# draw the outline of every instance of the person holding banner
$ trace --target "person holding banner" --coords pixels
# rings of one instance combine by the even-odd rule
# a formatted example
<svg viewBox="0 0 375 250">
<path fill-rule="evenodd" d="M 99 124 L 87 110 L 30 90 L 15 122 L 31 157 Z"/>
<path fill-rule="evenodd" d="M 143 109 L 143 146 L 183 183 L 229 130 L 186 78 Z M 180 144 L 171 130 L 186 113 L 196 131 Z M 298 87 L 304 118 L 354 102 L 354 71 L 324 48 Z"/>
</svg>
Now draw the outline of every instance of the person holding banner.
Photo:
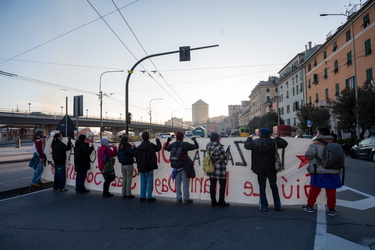
<svg viewBox="0 0 375 250">
<path fill-rule="evenodd" d="M 160 141 L 158 137 L 156 137 L 156 144 L 149 142 L 149 133 L 150 132 L 146 131 L 142 133 L 142 137 L 143 141 L 141 143 L 137 148 L 136 153 L 136 158 L 138 171 L 140 174 L 140 202 L 143 202 L 147 200 L 148 203 L 155 202 L 156 198 L 152 197 L 153 185 L 153 170 L 158 168 L 157 162 L 157 158 L 155 152 L 160 151 L 162 147 Z"/>
<path fill-rule="evenodd" d="M 94 147 L 93 146 L 89 147 L 89 145 L 86 141 L 86 135 L 82 134 L 81 133 L 75 143 L 74 152 L 74 159 L 75 171 L 77 172 L 76 177 L 76 186 L 75 191 L 78 193 L 89 193 L 90 191 L 86 189 L 85 185 L 85 181 L 87 174 L 87 172 L 90 168 L 90 156 L 94 149 Z"/>
<path fill-rule="evenodd" d="M 195 137 L 191 137 L 194 143 L 192 144 L 187 142 L 183 142 L 184 134 L 181 130 L 176 133 L 176 142 L 169 145 L 171 139 L 169 136 L 164 147 L 166 151 L 171 152 L 173 148 L 177 151 L 179 147 L 182 151 L 181 160 L 180 158 L 181 164 L 180 168 L 173 168 L 173 176 L 175 176 L 176 190 L 176 195 L 177 203 L 180 204 L 182 203 L 182 198 L 181 183 L 183 186 L 183 191 L 184 201 L 187 205 L 193 203 L 193 200 L 188 197 L 190 197 L 189 192 L 189 188 L 190 180 L 187 175 L 182 165 L 183 161 L 182 159 L 183 155 L 187 155 L 187 152 L 191 150 L 198 149 L 199 147 Z"/>
<path fill-rule="evenodd" d="M 55 168 L 54 183 L 53 190 L 61 192 L 65 191 L 69 190 L 65 188 L 66 180 L 66 151 L 70 150 L 72 146 L 71 138 L 69 136 L 67 145 L 62 142 L 63 138 L 61 134 L 62 133 L 56 133 L 53 138 L 53 140 L 51 144 L 52 152 L 52 158 L 54 162 Z"/>
<path fill-rule="evenodd" d="M 104 180 L 105 180 L 103 184 L 103 192 L 102 196 L 105 197 L 111 197 L 115 196 L 113 194 L 109 192 L 110 183 L 115 180 L 116 177 L 115 174 L 113 166 L 111 168 L 108 173 L 104 171 L 106 163 L 110 161 L 111 164 L 114 164 L 114 159 L 109 159 L 114 157 L 117 156 L 118 151 L 116 146 L 114 144 L 113 149 L 110 148 L 109 143 L 109 139 L 107 138 L 102 138 L 100 141 L 101 146 L 99 147 L 98 152 L 98 165 L 99 169 L 102 173 Z"/>
<path fill-rule="evenodd" d="M 136 197 L 131 193 L 131 187 L 133 175 L 134 166 L 133 166 L 136 148 L 134 142 L 130 143 L 129 141 L 129 137 L 127 135 L 123 135 L 119 144 L 118 155 L 119 162 L 121 163 L 121 170 L 123 178 L 122 191 L 122 195 L 123 199 L 131 199 Z"/>
<path fill-rule="evenodd" d="M 214 207 L 218 206 L 221 207 L 228 207 L 231 205 L 225 202 L 225 198 L 226 178 L 227 178 L 226 173 L 226 166 L 228 158 L 223 146 L 220 142 L 220 136 L 216 133 L 211 133 L 210 138 L 210 143 L 207 144 L 206 149 L 206 154 L 210 154 L 212 162 L 214 165 L 214 172 L 206 174 L 210 177 L 210 188 L 211 206 Z M 220 185 L 219 194 L 219 200 L 217 203 L 216 196 L 216 188 L 217 182 L 218 180 Z"/>
<path fill-rule="evenodd" d="M 268 203 L 266 195 L 266 182 L 268 178 L 270 185 L 272 192 L 274 204 L 276 211 L 282 211 L 282 206 L 276 182 L 277 180 L 277 172 L 275 168 L 275 153 L 278 148 L 287 148 L 288 142 L 281 138 L 277 135 L 274 135 L 274 140 L 270 136 L 272 131 L 266 128 L 262 128 L 260 131 L 260 138 L 253 140 L 251 135 L 247 140 L 244 145 L 245 149 L 252 150 L 251 159 L 251 169 L 257 176 L 259 187 L 260 198 L 259 205 L 259 209 L 262 211 L 268 211 Z"/>
<path fill-rule="evenodd" d="M 29 166 L 33 168 L 34 170 L 32 179 L 30 183 L 33 187 L 38 187 L 42 184 L 41 179 L 43 173 L 46 160 L 46 156 L 44 153 L 45 143 L 46 137 L 45 139 L 44 131 L 40 129 L 37 129 L 34 136 L 33 141 L 33 152 L 34 150 L 33 156 L 29 164 Z"/>
</svg>

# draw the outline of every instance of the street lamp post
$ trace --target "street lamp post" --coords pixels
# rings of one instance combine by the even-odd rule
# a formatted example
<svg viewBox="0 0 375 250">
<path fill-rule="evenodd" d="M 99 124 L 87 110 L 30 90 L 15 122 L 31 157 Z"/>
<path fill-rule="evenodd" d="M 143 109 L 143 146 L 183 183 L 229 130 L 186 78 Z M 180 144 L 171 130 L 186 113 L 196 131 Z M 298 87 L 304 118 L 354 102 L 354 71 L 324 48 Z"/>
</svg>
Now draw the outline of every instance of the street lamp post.
<svg viewBox="0 0 375 250">
<path fill-rule="evenodd" d="M 174 127 L 173 118 L 173 113 L 176 111 L 181 111 L 179 110 L 173 110 L 171 113 L 172 129 Z"/>
<path fill-rule="evenodd" d="M 61 116 L 63 116 L 63 106 L 61 106 Z"/>
<path fill-rule="evenodd" d="M 353 50 L 354 56 L 353 56 L 354 76 L 354 81 L 355 99 L 355 103 L 356 107 L 355 111 L 356 121 L 356 136 L 358 140 L 360 139 L 359 126 L 358 107 L 358 92 L 357 77 L 356 58 L 356 52 L 355 39 L 354 24 L 354 20 L 352 20 L 350 24 L 352 30 L 353 38 Z M 342 14 L 320 14 L 320 16 L 344 16 L 348 18 L 346 19 L 349 19 L 349 15 L 341 13 Z"/>
<path fill-rule="evenodd" d="M 107 71 L 103 72 L 100 76 L 99 89 L 100 108 L 100 139 L 102 139 L 103 125 L 102 108 L 102 104 L 103 94 L 101 88 L 101 81 L 103 74 L 108 73 L 121 72 L 125 72 L 122 70 L 116 70 L 114 71 Z"/>
<path fill-rule="evenodd" d="M 30 111 L 31 103 L 28 103 L 29 107 L 29 115 L 30 113 L 31 109 Z"/>
<path fill-rule="evenodd" d="M 152 131 L 151 127 L 152 129 L 152 115 L 151 106 L 151 102 L 155 100 L 163 100 L 163 98 L 154 98 L 156 99 L 151 99 L 149 102 L 149 109 L 150 123 L 150 135 Z"/>
</svg>

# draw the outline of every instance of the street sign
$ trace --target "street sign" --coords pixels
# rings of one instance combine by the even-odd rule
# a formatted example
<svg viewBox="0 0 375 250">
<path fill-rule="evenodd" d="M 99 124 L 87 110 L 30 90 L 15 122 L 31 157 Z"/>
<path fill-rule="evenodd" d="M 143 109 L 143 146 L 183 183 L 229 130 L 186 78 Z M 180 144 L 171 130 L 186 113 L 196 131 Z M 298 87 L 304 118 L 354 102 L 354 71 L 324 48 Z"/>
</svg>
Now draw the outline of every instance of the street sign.
<svg viewBox="0 0 375 250">
<path fill-rule="evenodd" d="M 190 46 L 184 46 L 182 47 L 179 48 L 180 61 L 190 61 Z"/>
<path fill-rule="evenodd" d="M 311 127 L 312 125 L 312 121 L 311 120 L 307 120 L 307 127 Z"/>
</svg>

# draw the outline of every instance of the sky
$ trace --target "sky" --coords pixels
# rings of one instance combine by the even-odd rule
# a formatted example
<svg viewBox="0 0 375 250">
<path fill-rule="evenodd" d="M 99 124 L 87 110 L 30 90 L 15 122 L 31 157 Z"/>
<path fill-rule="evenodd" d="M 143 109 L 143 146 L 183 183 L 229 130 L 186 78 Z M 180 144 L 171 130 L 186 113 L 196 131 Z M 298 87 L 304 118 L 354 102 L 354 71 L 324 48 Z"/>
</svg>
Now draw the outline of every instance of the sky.
<svg viewBox="0 0 375 250">
<path fill-rule="evenodd" d="M 149 121 L 149 109 L 152 109 L 152 122 L 161 123 L 175 117 L 181 118 L 185 121 L 191 121 L 191 106 L 200 99 L 209 104 L 209 117 L 228 115 L 228 105 L 240 105 L 242 100 L 248 100 L 252 89 L 261 81 L 266 81 L 269 76 L 278 76 L 278 72 L 297 54 L 303 51 L 310 40 L 313 45 L 324 43 L 326 36 L 331 30 L 335 30 L 346 21 L 344 16 L 319 17 L 321 13 L 344 13 L 349 6 L 356 3 L 345 0 L 328 1 L 324 0 L 307 1 L 303 0 L 267 1 L 237 0 L 230 1 L 218 0 L 88 0 L 0 0 L 0 70 L 15 75 L 0 75 L 0 111 L 9 111 L 18 109 L 22 112 L 42 112 L 48 114 L 65 114 L 66 100 L 68 96 L 68 114 L 73 114 L 73 96 L 83 95 L 84 116 L 99 117 L 100 107 L 98 96 L 100 86 L 104 95 L 102 109 L 104 118 L 124 119 L 125 109 L 125 84 L 128 72 L 138 61 L 147 56 L 172 51 L 178 51 L 181 46 L 196 48 L 214 45 L 218 47 L 191 51 L 191 61 L 180 62 L 178 53 L 154 57 L 144 61 L 136 67 L 129 81 L 129 109 L 135 121 Z M 121 70 L 125 72 L 105 72 Z"/>
</svg>

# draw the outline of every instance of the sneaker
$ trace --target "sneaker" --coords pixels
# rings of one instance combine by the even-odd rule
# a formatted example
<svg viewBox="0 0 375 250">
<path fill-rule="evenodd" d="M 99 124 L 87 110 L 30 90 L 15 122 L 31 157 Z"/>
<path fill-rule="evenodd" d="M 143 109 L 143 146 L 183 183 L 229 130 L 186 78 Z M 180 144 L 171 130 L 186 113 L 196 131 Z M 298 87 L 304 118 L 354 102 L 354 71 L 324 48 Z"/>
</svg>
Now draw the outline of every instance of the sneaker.
<svg viewBox="0 0 375 250">
<path fill-rule="evenodd" d="M 146 198 L 140 198 L 140 202 L 145 202 L 146 200 Z"/>
<path fill-rule="evenodd" d="M 65 192 L 69 190 L 65 188 L 64 188 L 60 189 L 59 188 L 58 192 Z"/>
<path fill-rule="evenodd" d="M 184 203 L 187 204 L 192 204 L 193 202 L 193 200 L 191 199 L 187 199 L 189 200 L 185 200 Z"/>
<path fill-rule="evenodd" d="M 328 215 L 334 217 L 334 216 L 338 216 L 338 212 L 334 209 L 329 209 Z"/>
<path fill-rule="evenodd" d="M 310 213 L 314 213 L 314 211 L 312 207 L 306 206 L 304 206 L 302 207 L 303 211 Z"/>
<path fill-rule="evenodd" d="M 133 195 L 129 195 L 128 194 L 127 199 L 132 199 L 136 197 Z"/>
<path fill-rule="evenodd" d="M 179 204 L 183 203 L 182 202 L 182 200 L 181 199 L 177 199 L 176 203 Z"/>
<path fill-rule="evenodd" d="M 31 185 L 35 187 L 39 187 L 40 185 L 41 184 L 37 184 L 30 182 Z"/>
<path fill-rule="evenodd" d="M 156 198 L 149 198 L 148 200 L 147 198 L 147 203 L 152 203 L 156 201 Z"/>
</svg>

